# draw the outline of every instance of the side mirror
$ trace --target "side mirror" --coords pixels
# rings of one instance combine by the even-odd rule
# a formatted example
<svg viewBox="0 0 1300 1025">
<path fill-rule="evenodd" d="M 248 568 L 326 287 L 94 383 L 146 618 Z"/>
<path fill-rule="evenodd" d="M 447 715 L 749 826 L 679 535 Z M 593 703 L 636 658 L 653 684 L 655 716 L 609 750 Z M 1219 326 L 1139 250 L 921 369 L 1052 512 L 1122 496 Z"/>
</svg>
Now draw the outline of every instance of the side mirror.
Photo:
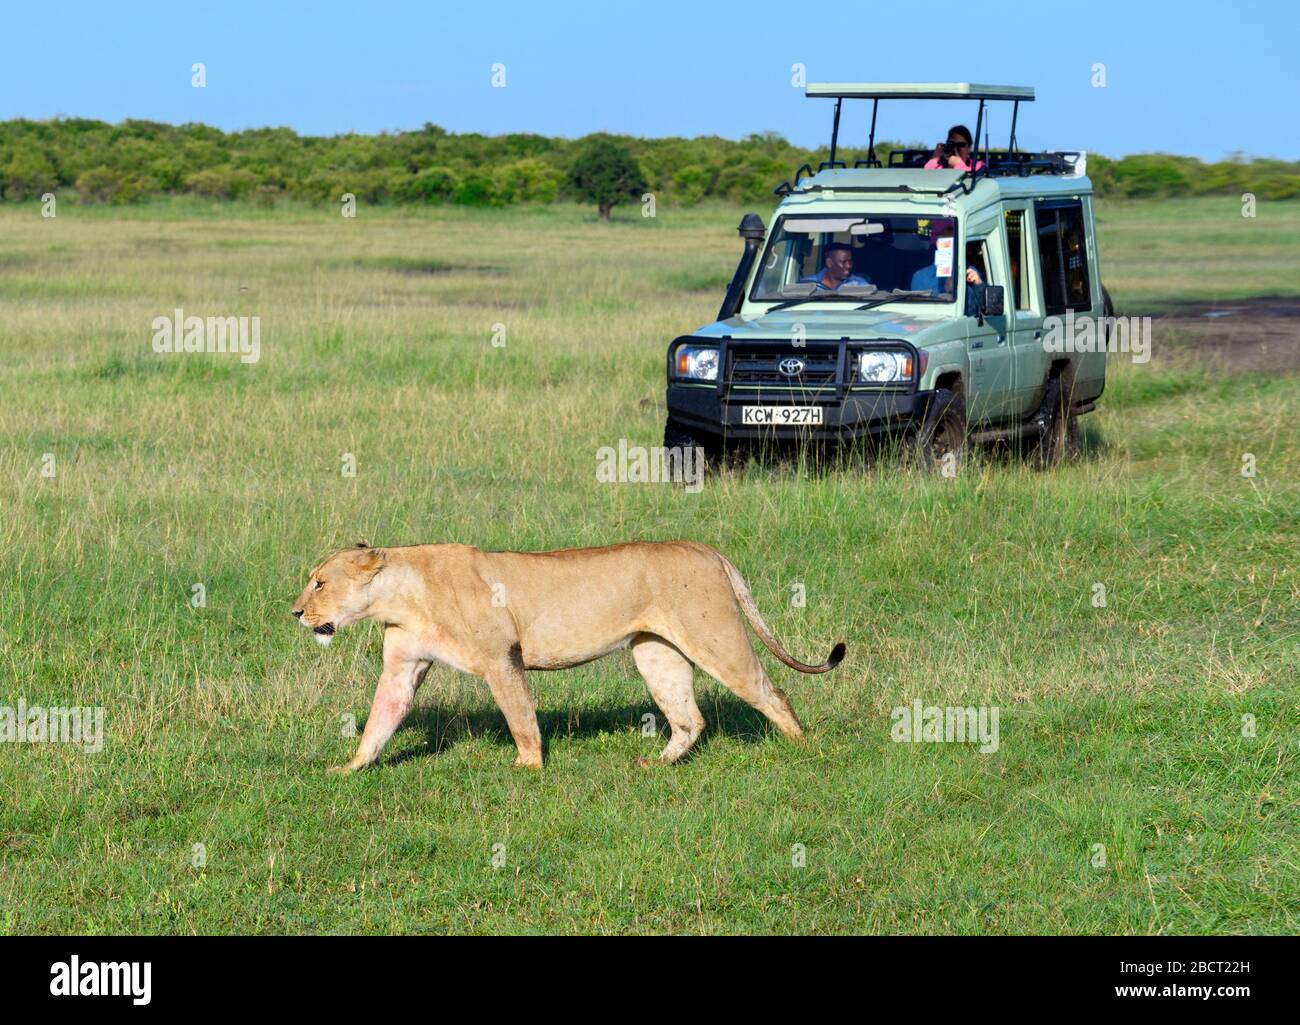
<svg viewBox="0 0 1300 1025">
<path fill-rule="evenodd" d="M 1002 316 L 1004 312 L 1004 286 L 986 285 L 983 290 L 980 303 L 980 312 L 982 316 Z"/>
</svg>

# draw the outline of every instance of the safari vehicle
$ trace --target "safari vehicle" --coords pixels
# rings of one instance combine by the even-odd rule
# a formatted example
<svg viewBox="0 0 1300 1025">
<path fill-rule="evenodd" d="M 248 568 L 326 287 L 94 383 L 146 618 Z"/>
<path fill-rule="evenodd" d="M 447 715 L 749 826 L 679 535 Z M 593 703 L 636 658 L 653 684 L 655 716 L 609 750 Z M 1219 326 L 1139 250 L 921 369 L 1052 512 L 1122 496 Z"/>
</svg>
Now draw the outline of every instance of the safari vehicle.
<svg viewBox="0 0 1300 1025">
<path fill-rule="evenodd" d="M 752 213 L 739 224 L 745 248 L 715 323 L 674 340 L 668 348 L 666 447 L 701 447 L 708 458 L 765 440 L 832 441 L 896 434 L 925 459 L 960 453 L 967 443 L 1024 439 L 1037 461 L 1050 466 L 1078 447 L 1078 416 L 1093 409 L 1104 388 L 1105 352 L 1052 351 L 1044 339 L 1047 318 L 1100 318 L 1111 313 L 1100 277 L 1090 182 L 1083 153 L 1018 151 L 1014 132 L 1020 104 L 1034 100 L 1031 87 L 954 84 L 809 84 L 806 96 L 835 99 L 829 157 L 815 173 L 807 163 L 774 191 L 782 198 L 769 229 Z M 924 169 L 929 151 L 895 150 L 883 167 L 874 150 L 877 113 L 881 99 L 945 99 L 978 102 L 970 170 Z M 847 99 L 873 101 L 867 157 L 850 167 L 837 158 L 841 107 Z M 978 145 L 990 101 L 1013 103 L 1009 146 L 999 152 Z M 848 275 L 837 288 L 827 287 L 828 260 Z"/>
</svg>

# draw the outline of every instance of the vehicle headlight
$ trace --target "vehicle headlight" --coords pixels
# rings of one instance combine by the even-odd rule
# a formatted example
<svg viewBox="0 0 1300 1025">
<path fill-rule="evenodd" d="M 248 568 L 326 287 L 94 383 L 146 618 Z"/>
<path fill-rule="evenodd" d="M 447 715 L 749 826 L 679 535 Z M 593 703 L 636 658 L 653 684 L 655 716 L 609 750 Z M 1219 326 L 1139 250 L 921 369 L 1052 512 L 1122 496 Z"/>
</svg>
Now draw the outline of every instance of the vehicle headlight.
<svg viewBox="0 0 1300 1025">
<path fill-rule="evenodd" d="M 677 351 L 675 359 L 675 369 L 678 377 L 691 379 L 715 381 L 718 375 L 719 353 L 717 347 L 691 346 L 682 346 Z"/>
<path fill-rule="evenodd" d="M 858 375 L 860 380 L 871 383 L 887 383 L 903 380 L 912 380 L 912 356 L 907 352 L 872 351 L 859 354 Z"/>
</svg>

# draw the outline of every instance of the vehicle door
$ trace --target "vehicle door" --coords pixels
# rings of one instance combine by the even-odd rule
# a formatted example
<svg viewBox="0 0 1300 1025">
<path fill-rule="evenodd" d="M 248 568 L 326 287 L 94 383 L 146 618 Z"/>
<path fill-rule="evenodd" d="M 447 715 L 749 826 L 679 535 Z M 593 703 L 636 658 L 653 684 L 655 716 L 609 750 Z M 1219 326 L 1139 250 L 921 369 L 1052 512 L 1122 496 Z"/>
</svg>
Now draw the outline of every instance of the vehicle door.
<svg viewBox="0 0 1300 1025">
<path fill-rule="evenodd" d="M 1044 304 L 1035 222 L 1027 202 L 1008 203 L 1004 210 L 1003 220 L 1009 263 L 1009 282 L 1005 299 L 1012 352 L 1014 391 L 1007 415 L 1027 416 L 1041 405 L 1050 358 L 1043 345 Z"/>
<path fill-rule="evenodd" d="M 981 317 L 974 303 L 975 293 L 965 279 L 967 269 L 975 267 L 986 285 L 1005 285 L 1008 277 L 1002 224 L 995 222 L 979 233 L 972 233 L 964 245 L 963 259 L 958 278 L 962 311 L 969 310 L 967 343 L 971 377 L 968 390 L 967 415 L 970 422 L 990 422 L 999 420 L 1008 415 L 1013 393 L 1012 352 L 1009 340 L 1010 311 L 1005 308 L 1002 315 Z"/>
</svg>

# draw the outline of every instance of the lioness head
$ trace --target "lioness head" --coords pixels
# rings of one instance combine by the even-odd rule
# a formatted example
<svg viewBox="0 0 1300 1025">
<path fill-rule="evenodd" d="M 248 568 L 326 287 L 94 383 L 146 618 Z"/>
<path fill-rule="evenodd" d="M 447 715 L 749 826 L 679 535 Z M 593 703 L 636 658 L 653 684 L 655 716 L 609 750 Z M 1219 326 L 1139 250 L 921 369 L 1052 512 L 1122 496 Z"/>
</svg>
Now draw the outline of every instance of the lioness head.
<svg viewBox="0 0 1300 1025">
<path fill-rule="evenodd" d="M 307 585 L 294 604 L 292 612 L 302 625 L 312 630 L 320 644 L 327 646 L 336 630 L 364 617 L 371 603 L 370 594 L 372 583 L 384 564 L 385 556 L 383 549 L 371 549 L 363 542 L 354 547 L 332 554 L 310 572 Z"/>
</svg>

